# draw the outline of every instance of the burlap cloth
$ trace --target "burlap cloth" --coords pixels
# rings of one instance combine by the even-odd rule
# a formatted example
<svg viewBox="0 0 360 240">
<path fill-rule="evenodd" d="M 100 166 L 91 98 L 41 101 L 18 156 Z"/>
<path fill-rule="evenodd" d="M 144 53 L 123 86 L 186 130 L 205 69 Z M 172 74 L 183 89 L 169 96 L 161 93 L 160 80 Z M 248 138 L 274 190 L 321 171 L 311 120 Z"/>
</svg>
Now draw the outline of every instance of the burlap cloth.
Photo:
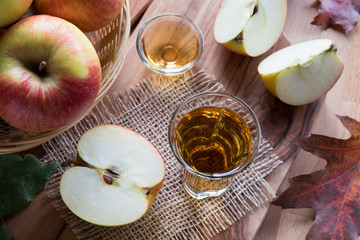
<svg viewBox="0 0 360 240">
<path fill-rule="evenodd" d="M 167 137 L 168 124 L 171 116 L 177 106 L 186 98 L 196 93 L 208 91 L 224 91 L 224 87 L 210 76 L 202 72 L 186 76 L 182 76 L 175 80 L 164 77 L 153 77 L 144 80 L 133 87 L 104 98 L 93 110 L 90 114 L 70 130 L 43 145 L 46 151 L 43 161 L 48 162 L 60 162 L 59 167 L 47 186 L 48 195 L 53 199 L 53 204 L 66 220 L 78 239 L 207 239 L 231 225 L 257 206 L 273 198 L 274 194 L 264 179 L 267 175 L 282 162 L 273 152 L 269 144 L 263 139 L 258 156 L 250 167 L 236 177 L 234 182 L 228 191 L 220 197 L 202 200 L 196 200 L 189 197 L 182 187 L 179 164 L 171 152 Z M 80 219 L 67 209 L 61 198 L 59 190 L 59 183 L 62 174 L 68 166 L 67 160 L 76 158 L 76 146 L 79 138 L 86 130 L 101 124 L 119 124 L 139 132 L 155 145 L 166 162 L 166 175 L 163 187 L 148 213 L 142 218 L 134 223 L 125 226 L 115 227 L 103 227 L 94 225 Z"/>
</svg>

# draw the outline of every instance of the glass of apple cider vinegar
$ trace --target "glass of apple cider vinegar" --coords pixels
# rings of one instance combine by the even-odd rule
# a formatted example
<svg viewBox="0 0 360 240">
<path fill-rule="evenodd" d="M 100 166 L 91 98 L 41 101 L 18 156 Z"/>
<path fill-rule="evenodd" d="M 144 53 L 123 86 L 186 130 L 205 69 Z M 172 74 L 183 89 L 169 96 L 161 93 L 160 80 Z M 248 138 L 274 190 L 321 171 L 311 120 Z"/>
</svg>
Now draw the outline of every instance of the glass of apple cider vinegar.
<svg viewBox="0 0 360 240">
<path fill-rule="evenodd" d="M 233 179 L 235 174 L 241 173 L 252 161 L 255 157 L 259 149 L 261 138 L 261 132 L 258 120 L 251 108 L 242 100 L 234 96 L 225 93 L 215 92 L 208 92 L 195 95 L 182 102 L 172 116 L 169 126 L 168 136 L 171 149 L 180 164 L 184 186 L 186 191 L 194 198 L 199 199 L 218 196 L 225 192 L 229 187 Z"/>
<path fill-rule="evenodd" d="M 186 17 L 175 13 L 166 13 L 164 14 L 156 15 L 147 21 L 140 29 L 137 38 L 137 51 L 141 59 L 148 68 L 160 74 L 171 75 L 175 75 L 180 74 L 190 69 L 201 56 L 203 50 L 204 42 L 202 33 L 198 26 L 193 21 Z"/>
</svg>

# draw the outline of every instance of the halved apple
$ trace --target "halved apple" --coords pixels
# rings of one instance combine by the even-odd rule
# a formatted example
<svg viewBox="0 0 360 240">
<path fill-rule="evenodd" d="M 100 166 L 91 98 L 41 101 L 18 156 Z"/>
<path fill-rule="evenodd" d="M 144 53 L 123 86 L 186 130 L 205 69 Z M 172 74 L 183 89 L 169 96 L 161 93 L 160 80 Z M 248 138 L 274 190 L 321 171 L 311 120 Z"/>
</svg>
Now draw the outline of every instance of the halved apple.
<svg viewBox="0 0 360 240">
<path fill-rule="evenodd" d="M 60 182 L 60 192 L 63 200 L 67 206 L 75 215 L 87 221 L 98 225 L 109 226 L 115 226 L 127 224 L 135 221 L 141 218 L 149 209 L 162 186 L 165 174 L 165 167 L 163 159 L 155 147 L 141 135 L 127 128 L 114 125 L 103 125 L 91 129 L 84 134 L 79 141 L 78 146 L 78 158 L 75 162 L 83 166 L 78 166 L 72 167 L 65 171 Z"/>
<path fill-rule="evenodd" d="M 229 49 L 237 53 L 254 57 L 262 54 L 271 48 L 276 42 L 280 36 L 285 25 L 287 13 L 287 0 L 224 0 L 217 14 L 214 26 L 214 34 L 215 40 Z"/>
<path fill-rule="evenodd" d="M 330 90 L 340 77 L 342 73 L 344 65 L 342 58 L 336 53 L 336 49 L 333 43 L 330 39 L 318 39 L 295 44 L 277 51 L 266 58 L 259 64 L 258 69 L 261 78 L 268 90 L 282 101 L 290 105 L 302 105 L 310 103 L 316 100 Z"/>
</svg>

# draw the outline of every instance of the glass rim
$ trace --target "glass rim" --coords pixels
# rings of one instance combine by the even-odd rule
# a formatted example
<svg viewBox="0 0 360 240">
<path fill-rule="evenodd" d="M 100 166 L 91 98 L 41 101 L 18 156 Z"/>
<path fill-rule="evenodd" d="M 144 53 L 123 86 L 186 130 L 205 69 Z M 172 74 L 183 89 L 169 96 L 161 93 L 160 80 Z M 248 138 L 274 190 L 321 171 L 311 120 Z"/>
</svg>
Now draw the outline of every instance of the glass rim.
<svg viewBox="0 0 360 240">
<path fill-rule="evenodd" d="M 202 31 L 200 29 L 196 23 L 195 23 L 189 18 L 183 15 L 176 13 L 162 13 L 154 16 L 147 20 L 141 27 L 138 33 L 136 40 L 136 46 L 137 52 L 143 63 L 151 70 L 160 74 L 169 75 L 177 75 L 182 73 L 191 68 L 200 58 L 203 52 L 204 46 L 204 39 Z M 159 18 L 164 17 L 172 17 L 177 17 L 182 19 L 189 23 L 195 28 L 198 34 L 200 40 L 199 43 L 200 46 L 199 53 L 196 58 L 192 61 L 179 68 L 173 69 L 160 69 L 153 67 L 151 63 L 148 60 L 145 55 L 142 47 L 141 46 L 141 37 L 145 29 L 150 23 Z"/>
<path fill-rule="evenodd" d="M 186 99 L 182 102 L 180 104 L 173 113 L 171 117 L 170 122 L 168 126 L 168 139 L 171 150 L 173 154 L 180 164 L 188 171 L 198 176 L 210 179 L 219 179 L 233 176 L 234 175 L 247 168 L 253 161 L 257 154 L 260 147 L 261 139 L 262 138 L 260 124 L 255 114 L 248 104 L 241 99 L 233 95 L 227 93 L 219 92 L 203 92 L 191 96 Z M 252 154 L 248 162 L 244 165 L 240 165 L 233 169 L 227 172 L 216 174 L 208 174 L 199 172 L 190 167 L 181 156 L 178 155 L 171 140 L 171 131 L 174 125 L 173 123 L 176 116 L 180 110 L 186 103 L 195 98 L 204 95 L 211 95 L 224 96 L 229 97 L 238 102 L 242 105 L 248 110 L 252 117 L 255 123 L 257 130 L 257 136 L 258 136 L 255 148 L 251 151 Z"/>
</svg>

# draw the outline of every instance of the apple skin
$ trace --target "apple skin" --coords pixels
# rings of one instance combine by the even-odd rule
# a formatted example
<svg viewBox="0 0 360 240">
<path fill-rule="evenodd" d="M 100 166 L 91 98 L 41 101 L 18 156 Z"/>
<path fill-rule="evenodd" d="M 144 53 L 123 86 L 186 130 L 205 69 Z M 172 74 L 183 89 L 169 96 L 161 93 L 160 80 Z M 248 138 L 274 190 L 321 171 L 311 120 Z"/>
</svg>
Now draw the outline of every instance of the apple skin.
<svg viewBox="0 0 360 240">
<path fill-rule="evenodd" d="M 78 27 L 85 32 L 89 32 L 94 31 L 104 26 L 116 18 L 121 11 L 124 5 L 125 0 L 97 0 L 93 1 L 85 0 L 34 0 L 34 5 L 37 10 L 38 11 L 43 14 L 47 14 L 58 17 L 62 18 L 74 24 Z"/>
<path fill-rule="evenodd" d="M 13 23 L 21 17 L 27 10 L 30 6 L 33 0 L 1 0 L 0 5 L 0 28 L 5 27 Z"/>
<path fill-rule="evenodd" d="M 99 91 L 101 80 L 101 65 L 95 49 L 85 34 L 72 24 L 62 19 L 46 15 L 35 15 L 22 20 L 12 26 L 0 39 L 0 117 L 14 127 L 27 131 L 47 131 L 60 128 L 76 120 L 87 110 L 91 107 Z M 41 73 L 38 71 L 41 61 L 47 62 Z"/>
<path fill-rule="evenodd" d="M 233 52 L 244 56 L 250 56 L 245 49 L 244 46 L 243 42 L 239 42 L 235 39 L 233 39 L 225 43 L 221 43 L 224 47 Z"/>
<path fill-rule="evenodd" d="M 147 213 L 161 189 L 165 178 L 165 165 L 164 160 L 156 148 L 144 137 L 138 133 L 128 128 L 117 125 L 99 125 L 85 132 L 80 139 L 78 144 L 77 165 L 66 170 L 62 176 L 60 183 L 60 192 L 63 200 L 66 205 L 75 215 L 84 220 L 97 225 L 106 226 L 116 226 L 125 225 L 136 221 L 142 217 Z M 113 178 L 111 183 L 106 182 L 103 177 L 111 166 L 116 166 L 118 178 Z"/>
</svg>

